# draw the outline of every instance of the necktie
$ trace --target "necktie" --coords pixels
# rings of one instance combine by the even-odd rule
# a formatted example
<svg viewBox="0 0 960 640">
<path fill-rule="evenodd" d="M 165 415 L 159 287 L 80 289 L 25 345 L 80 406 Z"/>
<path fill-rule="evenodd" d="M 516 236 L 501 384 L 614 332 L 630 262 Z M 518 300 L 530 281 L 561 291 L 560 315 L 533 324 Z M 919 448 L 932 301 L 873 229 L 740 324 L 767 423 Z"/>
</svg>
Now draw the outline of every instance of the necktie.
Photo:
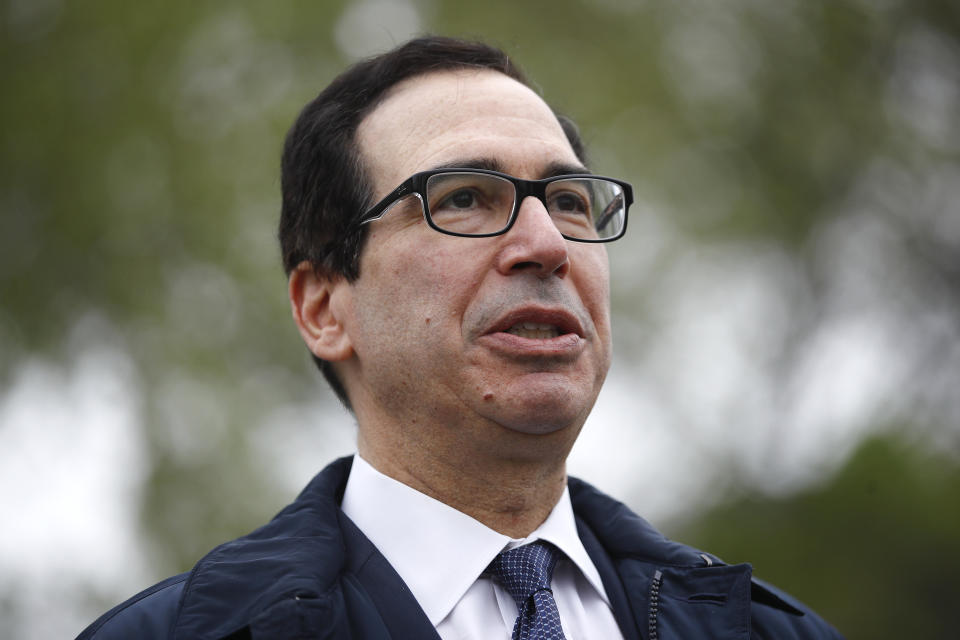
<svg viewBox="0 0 960 640">
<path fill-rule="evenodd" d="M 489 573 L 499 582 L 515 601 L 520 612 L 512 632 L 512 640 L 564 640 L 559 614 L 550 586 L 553 571 L 557 561 L 559 552 L 554 546 L 542 541 L 538 541 L 500 553 L 488 567 Z"/>
</svg>

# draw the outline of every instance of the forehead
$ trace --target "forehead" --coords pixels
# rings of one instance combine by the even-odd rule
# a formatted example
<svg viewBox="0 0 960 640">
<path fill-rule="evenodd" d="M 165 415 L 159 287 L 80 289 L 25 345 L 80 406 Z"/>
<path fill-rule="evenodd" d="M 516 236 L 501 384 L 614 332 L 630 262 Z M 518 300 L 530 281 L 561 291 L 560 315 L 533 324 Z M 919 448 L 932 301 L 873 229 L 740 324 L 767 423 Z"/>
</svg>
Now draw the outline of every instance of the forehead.
<svg viewBox="0 0 960 640">
<path fill-rule="evenodd" d="M 489 160 L 503 166 L 504 170 L 520 177 L 534 178 L 547 167 L 557 163 L 580 164 L 556 118 L 547 104 L 528 87 L 497 71 L 473 69 L 435 72 L 406 79 L 393 87 L 382 102 L 360 123 L 356 140 L 378 197 L 413 173 L 462 161 Z"/>
</svg>

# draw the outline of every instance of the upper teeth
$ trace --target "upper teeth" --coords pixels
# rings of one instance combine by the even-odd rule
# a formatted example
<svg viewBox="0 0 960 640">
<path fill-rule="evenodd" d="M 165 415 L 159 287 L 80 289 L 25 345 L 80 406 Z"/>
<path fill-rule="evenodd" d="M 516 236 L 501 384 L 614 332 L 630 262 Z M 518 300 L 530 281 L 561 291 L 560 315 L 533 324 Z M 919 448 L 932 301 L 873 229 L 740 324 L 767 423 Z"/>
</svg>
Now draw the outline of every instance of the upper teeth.
<svg viewBox="0 0 960 640">
<path fill-rule="evenodd" d="M 538 339 L 544 339 L 558 336 L 559 332 L 556 326 L 550 324 L 531 322 L 521 322 L 509 328 L 507 333 L 523 337 Z"/>
</svg>

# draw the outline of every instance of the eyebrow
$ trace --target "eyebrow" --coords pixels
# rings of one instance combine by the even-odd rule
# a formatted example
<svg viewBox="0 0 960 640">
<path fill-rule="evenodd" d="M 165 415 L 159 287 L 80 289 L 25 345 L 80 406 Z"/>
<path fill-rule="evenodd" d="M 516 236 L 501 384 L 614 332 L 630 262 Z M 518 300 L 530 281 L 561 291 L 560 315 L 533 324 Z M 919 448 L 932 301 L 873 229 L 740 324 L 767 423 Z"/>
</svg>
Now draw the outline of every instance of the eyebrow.
<svg viewBox="0 0 960 640">
<path fill-rule="evenodd" d="M 432 169 L 450 169 L 457 168 L 489 170 L 509 174 L 504 164 L 495 158 L 479 158 L 460 159 L 434 166 Z M 592 172 L 582 165 L 565 162 L 550 162 L 540 174 L 539 178 L 550 178 L 563 175 L 578 174 L 591 174 Z"/>
</svg>

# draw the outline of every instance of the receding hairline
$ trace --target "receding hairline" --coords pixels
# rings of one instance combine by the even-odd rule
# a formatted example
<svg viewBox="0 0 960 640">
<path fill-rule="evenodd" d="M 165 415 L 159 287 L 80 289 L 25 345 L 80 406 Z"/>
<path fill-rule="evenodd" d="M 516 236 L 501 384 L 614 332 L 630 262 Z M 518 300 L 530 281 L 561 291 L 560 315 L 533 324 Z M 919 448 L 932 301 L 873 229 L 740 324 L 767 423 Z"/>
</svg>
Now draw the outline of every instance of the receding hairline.
<svg viewBox="0 0 960 640">
<path fill-rule="evenodd" d="M 358 127 L 375 111 L 385 102 L 389 100 L 399 92 L 427 78 L 445 76 L 498 76 L 506 79 L 525 89 L 535 96 L 550 108 L 538 89 L 527 83 L 525 79 L 522 80 L 512 76 L 504 70 L 478 65 L 464 65 L 462 66 L 444 67 L 428 69 L 403 78 L 387 87 L 376 99 L 367 104 L 361 112 Z"/>
<path fill-rule="evenodd" d="M 452 78 L 469 83 L 472 78 L 485 78 L 509 81 L 502 86 L 513 88 L 517 96 L 537 106 L 539 117 L 547 116 L 542 122 L 550 122 L 547 126 L 553 129 L 558 141 L 562 140 L 569 148 L 577 162 L 554 162 L 543 177 L 564 173 L 591 173 L 583 165 L 561 121 L 561 117 L 537 91 L 527 84 L 498 69 L 468 66 L 464 67 L 433 69 L 407 77 L 390 86 L 362 114 L 353 133 L 353 141 L 359 161 L 365 169 L 371 169 L 370 164 L 376 155 L 377 133 L 381 133 L 392 127 L 393 120 L 387 120 L 371 125 L 372 120 L 390 102 L 406 92 L 416 91 L 431 79 Z M 444 162 L 436 166 L 423 166 L 419 170 L 452 167 L 456 162 Z M 474 164 L 496 162 L 496 159 L 486 159 L 459 165 L 469 169 Z M 423 96 L 417 96 L 415 104 L 423 104 Z M 459 82 L 455 96 L 459 96 Z M 491 166 L 486 168 L 501 170 Z M 372 125 L 375 131 L 369 132 Z"/>
</svg>

